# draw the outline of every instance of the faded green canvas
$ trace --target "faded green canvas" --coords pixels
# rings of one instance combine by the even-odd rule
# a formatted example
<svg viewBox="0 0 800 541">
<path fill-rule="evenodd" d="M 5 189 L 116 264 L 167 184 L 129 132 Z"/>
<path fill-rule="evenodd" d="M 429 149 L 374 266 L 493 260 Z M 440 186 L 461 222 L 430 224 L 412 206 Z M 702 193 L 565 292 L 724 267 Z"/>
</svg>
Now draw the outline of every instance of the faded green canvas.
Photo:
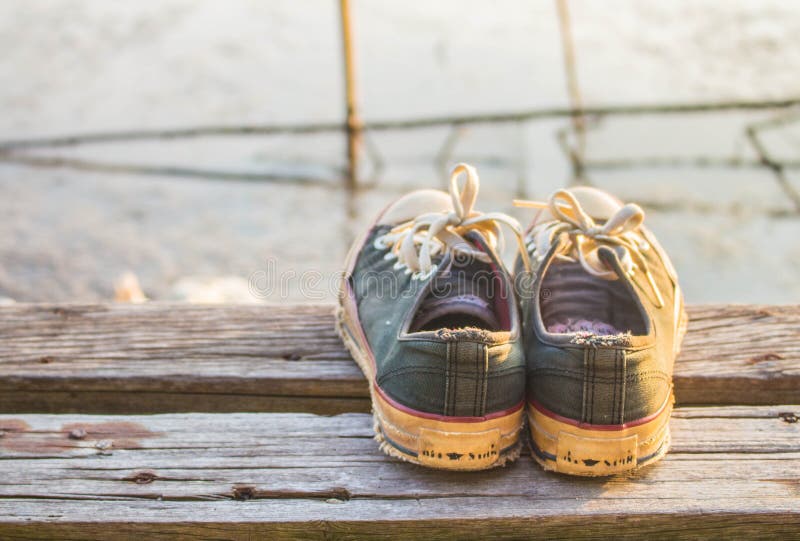
<svg viewBox="0 0 800 541">
<path fill-rule="evenodd" d="M 649 243 L 649 248 L 641 252 L 664 302 L 658 302 L 641 269 L 629 276 L 621 268 L 618 253 L 608 246 L 600 246 L 598 255 L 607 266 L 615 271 L 619 280 L 624 282 L 644 315 L 646 328 L 644 333 L 630 335 L 609 345 L 591 341 L 581 344 L 575 336 L 547 332 L 540 316 L 540 300 L 549 293 L 542 289 L 542 281 L 564 238 L 557 239 L 546 254 L 533 258 L 533 272 L 528 276 L 517 262 L 517 290 L 521 298 L 526 357 L 528 365 L 527 388 L 528 398 L 559 416 L 594 425 L 622 425 L 651 415 L 671 398 L 674 359 L 681 339 L 679 325 L 685 324 L 683 302 L 673 267 L 651 233 L 642 226 L 636 230 Z"/>
<path fill-rule="evenodd" d="M 358 257 L 350 280 L 355 295 L 362 328 L 376 360 L 377 370 L 376 382 L 383 391 L 400 404 L 418 411 L 448 416 L 480 416 L 514 407 L 524 398 L 525 363 L 514 299 L 510 298 L 515 320 L 512 332 L 405 332 L 419 299 L 442 272 L 422 280 L 414 280 L 409 273 L 395 267 L 393 261 L 385 259 L 386 250 L 375 247 L 374 240 L 388 231 L 389 227 L 378 225 L 370 232 Z M 498 277 L 506 283 L 506 294 L 513 295 L 511 280 L 493 252 Z M 440 257 L 433 261 L 445 270 L 451 262 Z M 458 264 L 454 262 L 450 272 L 458 271 Z"/>
</svg>

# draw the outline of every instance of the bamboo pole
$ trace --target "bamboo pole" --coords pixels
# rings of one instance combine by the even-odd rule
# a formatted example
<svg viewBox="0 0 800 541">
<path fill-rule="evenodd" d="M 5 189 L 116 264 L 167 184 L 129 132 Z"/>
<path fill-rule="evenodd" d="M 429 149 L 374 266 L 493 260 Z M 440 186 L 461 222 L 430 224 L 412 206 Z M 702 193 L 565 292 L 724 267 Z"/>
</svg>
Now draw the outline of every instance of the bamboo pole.
<svg viewBox="0 0 800 541">
<path fill-rule="evenodd" d="M 575 144 L 570 150 L 569 154 L 573 170 L 573 181 L 581 181 L 584 176 L 584 162 L 586 146 L 586 126 L 582 100 L 577 75 L 575 51 L 567 0 L 556 0 L 559 21 L 563 55 L 567 85 L 571 108 L 574 112 L 571 118 L 575 140 Z"/>
<path fill-rule="evenodd" d="M 346 187 L 353 192 L 358 185 L 358 166 L 362 126 L 358 110 L 356 80 L 355 49 L 353 38 L 352 18 L 349 0 L 340 0 L 340 9 L 342 29 L 345 93 L 346 107 L 347 162 Z"/>
</svg>

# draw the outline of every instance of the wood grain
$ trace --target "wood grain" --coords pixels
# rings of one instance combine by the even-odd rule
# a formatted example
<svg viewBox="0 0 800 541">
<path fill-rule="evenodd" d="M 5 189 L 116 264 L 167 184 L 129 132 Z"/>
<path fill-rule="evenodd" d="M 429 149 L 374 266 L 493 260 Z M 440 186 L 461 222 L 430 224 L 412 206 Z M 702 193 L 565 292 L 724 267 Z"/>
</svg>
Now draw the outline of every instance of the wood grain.
<svg viewBox="0 0 800 541">
<path fill-rule="evenodd" d="M 334 332 L 331 305 L 247 306 L 207 306 L 149 303 L 141 305 L 16 305 L 0 307 L 0 412 L 158 413 L 165 412 L 301 411 L 322 414 L 370 411 L 365 380 Z M 800 403 L 800 306 L 690 306 L 691 325 L 675 370 L 675 387 L 678 404 L 765 404 Z"/>
<path fill-rule="evenodd" d="M 797 538 L 800 534 L 800 422 L 792 422 L 788 413 L 800 414 L 800 406 L 679 408 L 672 419 L 673 449 L 663 462 L 630 475 L 603 479 L 572 478 L 542 471 L 526 456 L 507 468 L 477 473 L 438 472 L 390 459 L 376 449 L 369 415 L 352 414 L 324 417 L 308 414 L 171 414 L 148 416 L 25 415 L 0 417 L 0 539 L 19 537 L 102 539 L 110 534 L 167 538 L 206 538 L 245 539 L 251 537 L 358 538 L 424 537 L 428 539 L 479 538 L 584 538 L 612 534 L 620 538 L 765 537 Z"/>
</svg>

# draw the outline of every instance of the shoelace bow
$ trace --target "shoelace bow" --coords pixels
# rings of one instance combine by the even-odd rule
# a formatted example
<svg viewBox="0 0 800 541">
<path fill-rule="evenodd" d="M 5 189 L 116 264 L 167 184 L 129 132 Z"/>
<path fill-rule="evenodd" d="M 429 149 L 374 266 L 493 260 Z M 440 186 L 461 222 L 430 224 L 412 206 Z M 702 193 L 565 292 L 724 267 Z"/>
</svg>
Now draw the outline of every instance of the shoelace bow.
<svg viewBox="0 0 800 541">
<path fill-rule="evenodd" d="M 438 254 L 454 253 L 474 258 L 484 262 L 490 262 L 488 254 L 476 248 L 464 238 L 469 231 L 478 231 L 492 248 L 502 245 L 503 240 L 500 225 L 504 224 L 510 228 L 516 237 L 526 269 L 530 269 L 530 264 L 525 246 L 524 235 L 519 222 L 510 216 L 502 213 L 481 213 L 473 209 L 479 187 L 479 178 L 475 168 L 466 164 L 458 164 L 451 172 L 449 190 L 452 201 L 453 211 L 423 214 L 411 220 L 398 225 L 375 241 L 375 245 L 380 248 L 392 248 L 386 258 L 397 258 L 396 269 L 405 266 L 408 272 L 414 273 L 414 278 L 424 279 L 431 275 L 435 269 L 431 258 Z M 463 174 L 467 175 L 463 190 L 459 188 L 459 177 Z"/>
<path fill-rule="evenodd" d="M 566 190 L 560 190 L 551 195 L 548 202 L 542 202 L 515 200 L 514 205 L 521 207 L 548 209 L 556 220 L 536 225 L 529 235 L 528 249 L 537 252 L 541 258 L 550 248 L 559 236 L 565 235 L 567 240 L 559 246 L 556 256 L 569 261 L 578 261 L 589 274 L 604 279 L 613 280 L 618 278 L 617 273 L 606 265 L 599 257 L 597 251 L 601 245 L 608 245 L 616 252 L 624 272 L 630 276 L 638 269 L 644 274 L 653 293 L 658 307 L 662 307 L 664 303 L 660 290 L 654 280 L 642 251 L 649 249 L 649 243 L 635 231 L 644 221 L 644 212 L 638 205 L 630 203 L 623 206 L 600 226 L 583 209 L 573 194 Z"/>
</svg>

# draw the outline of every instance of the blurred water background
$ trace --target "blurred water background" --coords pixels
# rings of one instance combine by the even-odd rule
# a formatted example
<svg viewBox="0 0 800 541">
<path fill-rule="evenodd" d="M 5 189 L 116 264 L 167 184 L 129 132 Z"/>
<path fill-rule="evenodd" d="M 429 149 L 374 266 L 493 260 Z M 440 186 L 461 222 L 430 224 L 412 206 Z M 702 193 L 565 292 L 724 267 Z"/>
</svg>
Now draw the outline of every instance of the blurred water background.
<svg viewBox="0 0 800 541">
<path fill-rule="evenodd" d="M 407 189 L 443 185 L 442 146 L 452 129 L 445 127 L 370 133 L 369 143 L 384 165 L 376 177 L 367 159 L 360 174 L 370 186 L 351 196 L 341 187 L 346 141 L 342 133 L 161 139 L 26 150 L 25 157 L 48 157 L 45 165 L 0 160 L 0 296 L 20 301 L 111 300 L 114 280 L 127 270 L 136 273 L 146 294 L 152 299 L 306 301 L 333 300 L 333 291 L 322 285 L 339 270 L 349 243 L 381 207 Z M 149 0 L 134 2 L 102 0 L 5 1 L 0 4 L 0 138 L 7 140 L 90 132 L 211 125 L 324 123 L 342 122 L 345 113 L 339 6 L 334 0 L 279 1 Z M 761 167 L 746 137 L 747 125 L 794 113 L 783 109 L 663 115 L 607 116 L 587 132 L 586 159 L 599 165 L 586 171 L 590 182 L 646 207 L 648 222 L 672 256 L 689 302 L 800 302 L 800 217 L 770 168 Z M 570 106 L 556 2 L 512 0 L 497 2 L 355 0 L 353 6 L 361 115 L 365 122 Z M 586 106 L 795 99 L 800 93 L 800 4 L 777 1 L 569 1 L 579 89 Z M 510 206 L 512 197 L 542 198 L 570 181 L 573 171 L 556 135 L 571 124 L 567 117 L 527 122 L 465 126 L 444 162 L 466 161 L 477 165 L 482 177 L 481 209 L 508 211 L 524 221 L 531 216 Z M 763 134 L 771 155 L 791 163 L 800 154 L 800 128 L 791 122 Z M 264 272 L 295 276 L 267 299 L 255 299 L 248 293 L 247 279 Z M 76 167 L 52 167 L 54 158 L 169 169 L 159 175 Z M 266 173 L 286 182 L 253 182 L 223 177 Z M 310 271 L 323 277 L 311 293 L 297 278 Z M 203 179 L 174 174 L 176 167 L 208 170 Z M 298 175 L 322 179 L 311 187 L 289 179 Z M 787 180 L 800 190 L 800 181 L 789 167 Z M 681 164 L 618 162 L 674 160 Z"/>
</svg>

